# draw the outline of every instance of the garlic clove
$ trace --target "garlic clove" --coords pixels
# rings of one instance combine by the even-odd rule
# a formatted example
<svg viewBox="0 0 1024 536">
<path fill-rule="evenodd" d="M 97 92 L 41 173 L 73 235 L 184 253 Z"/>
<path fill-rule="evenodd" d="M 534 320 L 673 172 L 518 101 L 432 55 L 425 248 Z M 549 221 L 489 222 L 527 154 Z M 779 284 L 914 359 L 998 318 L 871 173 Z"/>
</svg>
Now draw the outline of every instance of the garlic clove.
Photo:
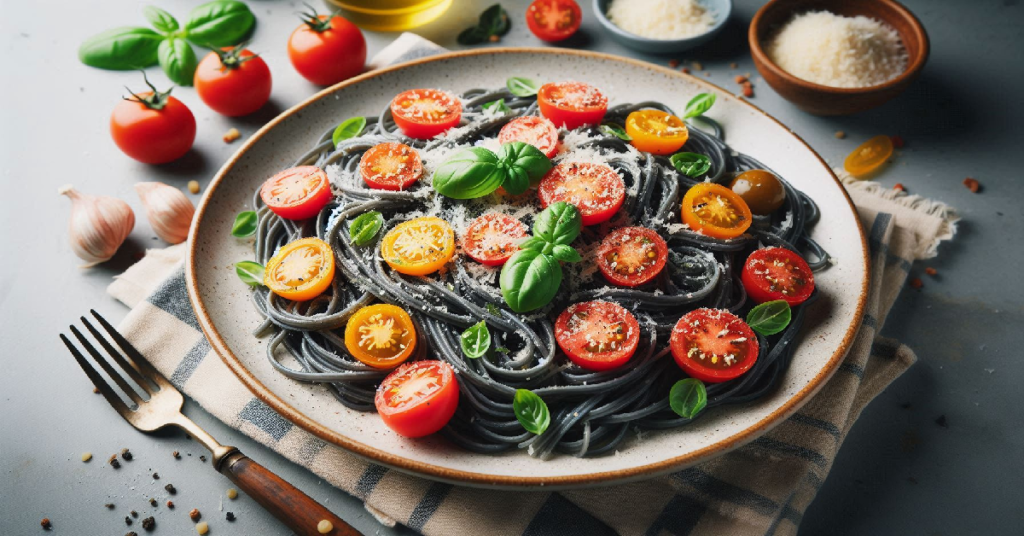
<svg viewBox="0 0 1024 536">
<path fill-rule="evenodd" d="M 178 189 L 159 182 L 145 182 L 134 185 L 146 211 L 147 217 L 155 233 L 163 240 L 172 244 L 180 243 L 186 240 L 195 210 L 191 201 Z"/>
<path fill-rule="evenodd" d="M 110 259 L 132 231 L 135 223 L 135 216 L 129 205 L 122 200 L 107 196 L 97 196 L 80 193 L 69 184 L 59 188 L 58 193 L 71 199 L 72 205 L 68 229 L 70 243 L 76 255 L 88 263 L 82 267 L 89 267 Z"/>
</svg>

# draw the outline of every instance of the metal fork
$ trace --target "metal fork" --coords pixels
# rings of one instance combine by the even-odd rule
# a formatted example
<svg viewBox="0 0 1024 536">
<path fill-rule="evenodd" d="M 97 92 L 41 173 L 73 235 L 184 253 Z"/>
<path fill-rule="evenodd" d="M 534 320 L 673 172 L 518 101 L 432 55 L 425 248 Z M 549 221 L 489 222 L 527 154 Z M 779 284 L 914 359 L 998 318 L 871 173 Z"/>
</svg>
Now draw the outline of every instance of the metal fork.
<svg viewBox="0 0 1024 536">
<path fill-rule="evenodd" d="M 127 405 L 68 337 L 63 333 L 59 336 L 81 367 L 100 392 L 125 420 L 142 432 L 151 432 L 169 426 L 176 427 L 188 433 L 212 452 L 212 466 L 223 474 L 291 529 L 300 535 L 331 534 L 341 536 L 357 536 L 359 532 L 307 495 L 243 454 L 235 447 L 223 445 L 182 413 L 183 395 L 166 379 L 107 321 L 93 309 L 92 314 L 122 352 L 120 352 L 83 316 L 80 320 L 114 363 L 114 366 L 95 348 L 77 327 L 70 325 L 70 331 L 93 359 L 131 400 L 135 407 Z M 331 530 L 324 531 L 328 526 L 334 526 Z"/>
</svg>

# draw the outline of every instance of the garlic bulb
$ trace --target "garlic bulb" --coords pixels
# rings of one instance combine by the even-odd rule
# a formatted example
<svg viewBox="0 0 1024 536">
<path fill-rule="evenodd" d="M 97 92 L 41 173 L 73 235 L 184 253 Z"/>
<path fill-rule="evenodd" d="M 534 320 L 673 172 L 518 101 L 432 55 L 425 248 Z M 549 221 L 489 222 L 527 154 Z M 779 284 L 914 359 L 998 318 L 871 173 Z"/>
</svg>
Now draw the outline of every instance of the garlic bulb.
<svg viewBox="0 0 1024 536">
<path fill-rule="evenodd" d="M 112 257 L 133 229 L 135 222 L 134 213 L 127 203 L 114 197 L 83 194 L 74 189 L 71 185 L 65 185 L 58 190 L 59 194 L 68 196 L 72 202 L 72 207 L 68 230 L 71 245 L 76 255 L 87 262 L 86 267 L 106 261 Z"/>
<path fill-rule="evenodd" d="M 154 231 L 160 238 L 169 243 L 176 244 L 186 240 L 190 225 L 195 211 L 192 202 L 178 189 L 159 182 L 143 182 L 135 185 L 136 190 L 146 210 L 148 219 Z"/>
</svg>

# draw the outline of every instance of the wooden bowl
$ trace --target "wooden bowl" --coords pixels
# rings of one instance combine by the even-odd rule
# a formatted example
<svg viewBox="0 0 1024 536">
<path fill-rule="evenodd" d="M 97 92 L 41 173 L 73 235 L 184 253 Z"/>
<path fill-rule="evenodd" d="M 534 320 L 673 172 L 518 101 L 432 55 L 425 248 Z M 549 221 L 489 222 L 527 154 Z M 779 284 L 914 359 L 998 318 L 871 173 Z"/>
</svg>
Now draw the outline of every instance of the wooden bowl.
<svg viewBox="0 0 1024 536">
<path fill-rule="evenodd" d="M 805 111 L 818 115 L 849 115 L 879 106 L 905 90 L 921 71 L 929 55 L 929 40 L 923 25 L 907 8 L 892 0 L 772 0 L 762 7 L 755 15 L 749 27 L 748 38 L 753 59 L 759 73 L 776 92 Z M 908 65 L 905 72 L 884 84 L 860 88 L 837 88 L 806 81 L 787 72 L 771 61 L 761 44 L 797 13 L 822 10 L 849 17 L 862 15 L 881 21 L 897 31 L 908 54 Z"/>
</svg>

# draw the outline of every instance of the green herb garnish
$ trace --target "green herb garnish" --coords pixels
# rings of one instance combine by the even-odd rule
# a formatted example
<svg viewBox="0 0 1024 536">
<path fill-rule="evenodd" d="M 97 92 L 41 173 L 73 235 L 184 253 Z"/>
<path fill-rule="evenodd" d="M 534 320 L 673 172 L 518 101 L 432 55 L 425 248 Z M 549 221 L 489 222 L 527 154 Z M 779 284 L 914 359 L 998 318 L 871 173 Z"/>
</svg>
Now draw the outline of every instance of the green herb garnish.
<svg viewBox="0 0 1024 536">
<path fill-rule="evenodd" d="M 757 333 L 764 336 L 768 336 L 776 334 L 782 331 L 789 325 L 792 315 L 790 305 L 784 300 L 775 300 L 758 305 L 751 309 L 747 315 L 746 320 L 747 324 Z"/>
<path fill-rule="evenodd" d="M 510 349 L 506 347 L 497 347 L 496 346 L 495 351 L 506 355 L 511 353 Z"/>
<path fill-rule="evenodd" d="M 533 228 L 534 236 L 522 242 L 519 249 L 503 266 L 498 280 L 504 299 L 512 310 L 521 313 L 531 311 L 547 305 L 556 295 L 563 277 L 561 262 L 577 262 L 582 259 L 578 252 L 569 245 L 579 234 L 582 226 L 581 217 L 577 208 L 567 202 L 559 202 L 551 205 L 537 216 Z"/>
<path fill-rule="evenodd" d="M 696 178 L 705 174 L 710 170 L 711 164 L 710 158 L 702 154 L 687 152 L 674 153 L 670 158 L 670 161 L 675 168 L 682 173 L 690 177 Z"/>
<path fill-rule="evenodd" d="M 605 123 L 600 126 L 600 131 L 604 134 L 617 137 L 624 141 L 631 141 L 632 137 L 628 135 L 623 127 L 614 123 Z"/>
<path fill-rule="evenodd" d="M 264 266 L 254 261 L 240 261 L 235 264 L 236 273 L 239 278 L 246 284 L 254 287 L 263 286 L 264 276 Z"/>
<path fill-rule="evenodd" d="M 488 313 L 494 316 L 501 317 L 501 313 L 498 307 L 492 303 L 488 302 L 485 307 Z"/>
<path fill-rule="evenodd" d="M 686 378 L 675 383 L 671 389 L 669 395 L 669 402 L 672 409 L 678 415 L 687 419 L 692 419 L 707 406 L 707 394 L 705 386 L 701 381 L 695 378 Z"/>
<path fill-rule="evenodd" d="M 523 427 L 523 428 L 532 433 L 538 435 L 542 434 L 548 427 L 550 423 L 550 414 L 547 405 L 541 398 L 530 390 L 522 389 L 517 389 L 514 396 L 513 403 L 513 408 L 517 419 Z"/>
<path fill-rule="evenodd" d="M 332 136 L 332 140 L 335 147 L 342 141 L 351 138 L 355 137 L 362 133 L 367 123 L 365 117 L 356 117 L 350 118 L 338 125 L 334 131 Z"/>
<path fill-rule="evenodd" d="M 520 97 L 530 97 L 536 95 L 540 88 L 540 84 L 534 80 L 522 77 L 512 77 L 506 80 L 506 86 L 513 95 Z"/>
<path fill-rule="evenodd" d="M 474 45 L 489 42 L 498 42 L 502 36 L 507 34 L 510 28 L 510 20 L 506 11 L 498 4 L 494 4 L 482 12 L 477 25 L 463 30 L 457 37 L 457 42 L 462 45 Z"/>
<path fill-rule="evenodd" d="M 380 230 L 383 224 L 383 217 L 381 213 L 377 211 L 371 211 L 361 215 L 354 219 L 350 226 L 349 231 L 350 238 L 353 244 L 357 246 L 364 246 L 370 243 Z"/>
<path fill-rule="evenodd" d="M 460 337 L 460 344 L 464 355 L 469 358 L 474 359 L 479 358 L 485 355 L 491 343 L 491 336 L 485 321 L 480 321 L 464 331 Z"/>
<path fill-rule="evenodd" d="M 686 106 L 682 119 L 687 119 L 700 116 L 707 112 L 712 107 L 716 100 L 716 95 L 712 93 L 700 93 L 691 99 Z"/>
<path fill-rule="evenodd" d="M 482 105 L 482 109 L 489 110 L 495 108 L 503 114 L 508 114 L 512 113 L 512 109 L 508 107 L 503 98 L 497 100 L 486 103 Z"/>
<path fill-rule="evenodd" d="M 432 185 L 437 192 L 455 199 L 467 199 L 478 198 L 494 192 L 500 187 L 504 187 L 510 194 L 517 195 L 526 191 L 532 182 L 539 181 L 552 166 L 550 159 L 532 145 L 521 142 L 514 141 L 503 145 L 497 154 L 483 147 L 473 147 L 462 150 L 446 161 L 435 171 L 432 180 Z"/>
<path fill-rule="evenodd" d="M 256 212 L 252 211 L 245 211 L 238 214 L 235 219 L 232 227 L 231 234 L 236 237 L 241 238 L 247 237 L 253 235 L 256 231 L 258 220 Z"/>
</svg>

